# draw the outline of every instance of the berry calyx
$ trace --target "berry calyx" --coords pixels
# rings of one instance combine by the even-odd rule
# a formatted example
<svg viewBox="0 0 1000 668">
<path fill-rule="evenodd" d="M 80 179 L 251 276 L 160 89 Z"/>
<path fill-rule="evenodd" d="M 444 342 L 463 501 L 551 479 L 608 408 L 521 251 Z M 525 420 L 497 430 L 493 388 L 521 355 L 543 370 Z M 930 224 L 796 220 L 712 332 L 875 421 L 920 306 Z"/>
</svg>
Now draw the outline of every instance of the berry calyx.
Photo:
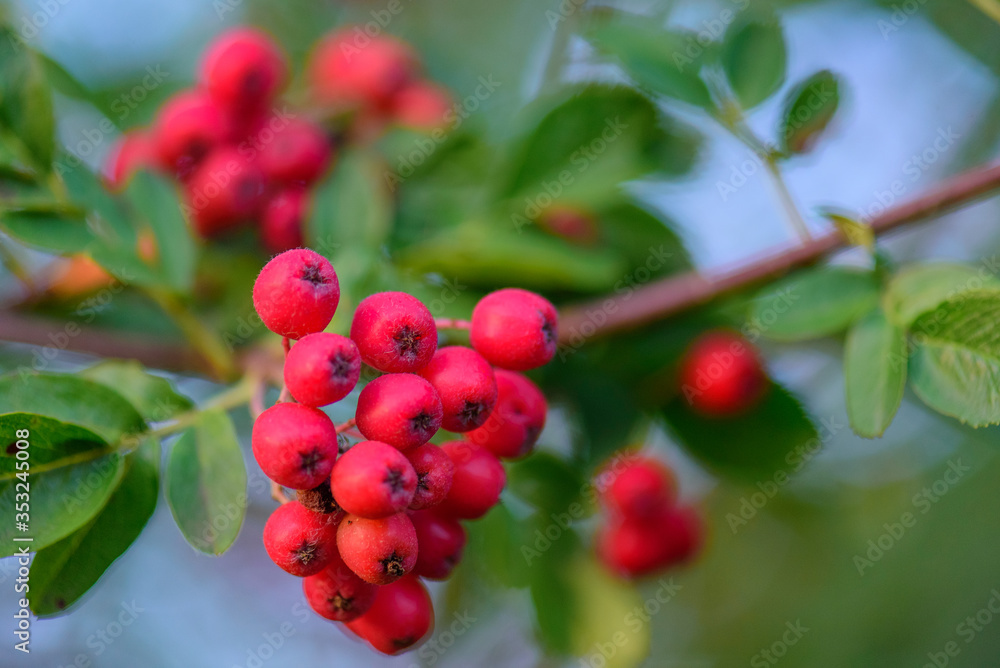
<svg viewBox="0 0 1000 668">
<path fill-rule="evenodd" d="M 398 513 L 385 518 L 371 519 L 348 515 L 340 522 L 337 533 L 337 546 L 344 563 L 362 579 L 373 584 L 384 585 L 395 581 L 413 570 L 417 558 L 418 544 L 415 530 L 411 521 L 405 513 Z"/>
<path fill-rule="evenodd" d="M 429 363 L 437 347 L 437 329 L 432 315 L 425 305 L 413 296 L 402 292 L 383 292 L 368 296 L 359 303 L 353 318 L 351 328 L 351 339 L 355 341 L 365 363 L 381 371 L 392 373 L 415 372 Z"/>
<path fill-rule="evenodd" d="M 432 601 L 424 585 L 415 577 L 407 577 L 389 585 L 378 588 L 374 602 L 367 612 L 357 619 L 346 623 L 346 627 L 355 635 L 369 643 L 375 650 L 388 655 L 395 655 L 413 648 L 431 633 L 434 620 Z"/>
<path fill-rule="evenodd" d="M 364 441 L 355 445 L 342 455 L 334 466 L 331 478 L 331 486 L 338 505 L 352 515 L 371 519 L 386 517 L 405 510 L 413 500 L 417 483 L 417 476 L 408 459 L 397 449 L 387 444 L 376 441 Z"/>
<path fill-rule="evenodd" d="M 216 102 L 235 115 L 244 115 L 260 111 L 268 106 L 284 86 L 288 78 L 288 67 L 284 56 L 277 45 L 265 33 L 249 28 L 238 28 L 225 33 L 214 40 L 205 54 L 201 65 L 200 82 Z"/>
<path fill-rule="evenodd" d="M 414 498 L 410 505 L 410 509 L 418 510 L 434 506 L 442 502 L 446 497 L 451 486 L 455 468 L 454 464 L 449 456 L 439 447 L 433 444 L 428 443 L 407 451 L 405 455 L 415 470 L 417 477 L 417 484 Z"/>
<path fill-rule="evenodd" d="M 453 432 L 467 432 L 485 424 L 497 401 L 497 385 L 493 370 L 485 359 L 473 349 L 458 346 L 450 346 L 438 350 L 428 364 L 418 372 L 435 388 L 440 397 L 444 413 L 441 427 Z"/>
<path fill-rule="evenodd" d="M 272 560 L 285 571 L 293 575 L 304 577 L 318 573 L 324 569 L 333 561 L 338 559 L 336 545 L 337 523 L 328 516 L 315 513 L 293 501 L 279 506 L 267 520 L 263 533 L 263 540 L 266 551 Z"/>
<path fill-rule="evenodd" d="M 543 393 L 534 383 L 522 374 L 502 369 L 495 369 L 495 375 L 498 391 L 498 399 L 495 407 L 483 425 L 467 433 L 466 439 L 485 447 L 501 458 L 520 458 L 531 452 L 545 424 L 547 411 L 547 403 Z"/>
<path fill-rule="evenodd" d="M 340 289 L 336 273 L 328 260 L 314 251 L 307 249 L 293 249 L 280 254 L 273 258 L 264 266 L 256 280 L 253 289 L 253 300 L 256 311 L 269 330 L 281 336 L 296 339 L 325 329 L 335 313 L 340 298 Z"/>
<path fill-rule="evenodd" d="M 342 399 L 354 389 L 360 376 L 361 360 L 355 344 L 349 339 L 338 334 L 320 332 L 304 336 L 293 346 L 286 357 L 284 372 L 285 384 L 291 396 L 304 405 L 316 407 L 329 405 Z"/>
<path fill-rule="evenodd" d="M 376 597 L 377 587 L 362 580 L 348 568 L 337 553 L 327 567 L 321 572 L 303 579 L 303 590 L 307 603 L 320 616 L 333 621 L 347 622 L 359 617 L 370 609 Z"/>
<path fill-rule="evenodd" d="M 761 400 L 767 389 L 767 379 L 757 351 L 749 341 L 734 332 L 720 330 L 704 334 L 693 342 L 680 362 L 680 381 L 682 393 L 694 411 L 710 417 L 723 417 L 739 415 L 749 410 Z"/>
<path fill-rule="evenodd" d="M 549 301 L 537 294 L 517 288 L 506 288 L 488 294 L 478 302 L 472 313 L 470 338 L 473 348 L 495 366 L 510 370 L 523 371 L 539 367 L 549 362 L 556 352 L 558 340 L 557 329 L 558 316 L 555 308 Z"/>
<path fill-rule="evenodd" d="M 362 390 L 358 399 L 356 421 L 358 429 L 366 438 L 387 443 L 401 450 L 405 450 L 426 443 L 440 428 L 443 415 L 441 400 L 433 386 L 425 379 L 413 374 L 386 374 L 368 383 Z"/>
<path fill-rule="evenodd" d="M 425 510 L 411 513 L 411 517 L 418 539 L 418 555 L 413 574 L 433 580 L 443 580 L 448 578 L 461 559 L 467 537 L 465 530 L 457 520 L 432 511 Z"/>
<path fill-rule="evenodd" d="M 329 477 L 338 453 L 336 428 L 328 416 L 320 410 L 299 404 L 286 402 L 277 404 L 264 411 L 255 421 L 252 432 L 252 449 L 256 460 L 264 472 L 270 479 L 287 488 L 299 490 L 308 490 L 316 487 Z"/>
<path fill-rule="evenodd" d="M 645 519 L 654 518 L 664 508 L 672 506 L 676 502 L 677 496 L 676 480 L 672 471 L 662 463 L 649 457 L 633 456 L 624 462 L 620 462 L 615 466 L 621 470 L 609 472 L 611 480 L 601 495 L 602 501 L 611 513 L 620 517 Z"/>
<path fill-rule="evenodd" d="M 494 454 L 482 446 L 462 441 L 453 441 L 440 446 L 453 462 L 455 468 L 450 489 L 445 499 L 439 507 L 443 514 L 462 519 L 476 519 L 482 516 L 497 503 L 506 482 L 506 476 L 503 466 Z"/>
<path fill-rule="evenodd" d="M 270 252 L 278 253 L 303 246 L 303 227 L 308 205 L 306 190 L 294 187 L 281 190 L 267 201 L 262 211 L 260 225 L 261 241 Z"/>
<path fill-rule="evenodd" d="M 296 490 L 296 501 L 309 510 L 316 513 L 330 515 L 335 515 L 334 520 L 339 522 L 345 514 L 334 498 L 329 480 L 325 480 L 316 487 L 309 490 Z"/>
</svg>

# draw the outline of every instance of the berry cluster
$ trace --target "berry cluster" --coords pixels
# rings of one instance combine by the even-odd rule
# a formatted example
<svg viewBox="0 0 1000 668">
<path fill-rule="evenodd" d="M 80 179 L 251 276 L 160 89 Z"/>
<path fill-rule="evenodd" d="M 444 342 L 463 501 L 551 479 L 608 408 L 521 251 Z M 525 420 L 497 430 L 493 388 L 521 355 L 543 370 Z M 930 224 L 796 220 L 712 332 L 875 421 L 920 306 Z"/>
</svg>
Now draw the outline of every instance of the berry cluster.
<svg viewBox="0 0 1000 668">
<path fill-rule="evenodd" d="M 752 344 L 737 333 L 725 330 L 714 330 L 700 336 L 690 346 L 680 362 L 680 385 L 684 397 L 695 411 L 708 417 L 728 417 L 740 415 L 747 412 L 761 401 L 767 390 L 768 382 L 760 357 Z"/>
<path fill-rule="evenodd" d="M 127 132 L 111 155 L 106 171 L 109 184 L 120 187 L 138 168 L 155 168 L 175 178 L 183 187 L 186 212 L 195 231 L 204 238 L 213 237 L 256 222 L 264 246 L 274 253 L 301 246 L 311 188 L 334 161 L 335 149 L 330 137 L 369 136 L 391 123 L 428 131 L 442 125 L 450 107 L 450 97 L 444 90 L 419 78 L 419 59 L 406 45 L 386 36 L 368 40 L 359 48 L 355 32 L 345 28 L 320 40 L 309 63 L 309 91 L 325 124 L 310 120 L 278 99 L 290 80 L 289 62 L 278 46 L 262 31 L 240 27 L 218 36 L 201 60 L 196 87 L 174 94 L 159 111 L 152 128 Z"/>
<path fill-rule="evenodd" d="M 598 557 L 609 569 L 626 578 L 640 577 L 685 562 L 694 556 L 701 546 L 703 530 L 700 517 L 693 508 L 677 505 L 677 483 L 672 471 L 657 460 L 639 455 L 630 455 L 615 460 L 597 477 L 611 480 L 602 489 L 601 500 L 609 520 L 601 527 L 595 540 Z"/>
<path fill-rule="evenodd" d="M 354 313 L 349 338 L 324 331 L 337 309 L 340 294 L 337 275 L 328 260 L 309 249 L 293 249 L 276 256 L 262 270 L 253 287 L 254 306 L 267 328 L 286 339 L 285 388 L 293 401 L 281 401 L 261 413 L 253 426 L 252 449 L 263 472 L 279 486 L 297 490 L 296 500 L 282 504 L 267 521 L 262 539 L 269 556 L 283 570 L 302 578 L 306 600 L 317 614 L 339 623 L 383 653 L 394 654 L 410 648 L 428 634 L 434 617 L 430 598 L 420 579 L 447 579 L 460 559 L 467 537 L 461 521 L 479 518 L 497 503 L 507 477 L 500 459 L 528 455 L 546 422 L 547 403 L 541 391 L 521 372 L 547 363 L 555 353 L 557 314 L 548 300 L 527 291 L 507 288 L 487 295 L 475 306 L 470 323 L 447 321 L 450 326 L 468 327 L 473 348 L 438 345 L 438 324 L 425 305 L 411 295 L 399 292 L 376 293 L 362 300 Z M 321 408 L 346 397 L 358 384 L 363 363 L 381 373 L 360 390 L 354 419 L 337 427 Z M 465 436 L 436 446 L 428 441 L 442 428 Z"/>
</svg>

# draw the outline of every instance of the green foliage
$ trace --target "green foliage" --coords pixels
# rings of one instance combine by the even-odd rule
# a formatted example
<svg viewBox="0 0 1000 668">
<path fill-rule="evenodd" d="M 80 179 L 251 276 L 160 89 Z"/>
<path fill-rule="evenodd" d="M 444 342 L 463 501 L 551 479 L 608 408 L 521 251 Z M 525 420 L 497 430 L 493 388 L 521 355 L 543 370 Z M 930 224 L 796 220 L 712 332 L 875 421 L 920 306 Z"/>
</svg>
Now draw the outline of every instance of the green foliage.
<svg viewBox="0 0 1000 668">
<path fill-rule="evenodd" d="M 844 355 L 847 411 L 851 426 L 855 433 L 868 438 L 874 438 L 882 435 L 893 419 L 902 401 L 906 381 L 907 359 L 907 344 L 904 330 L 890 322 L 881 309 L 876 309 L 855 323 L 848 333 Z"/>
<path fill-rule="evenodd" d="M 43 65 L 36 53 L 10 28 L 0 25 L 0 124 L 19 137 L 30 154 L 34 166 L 43 173 L 48 171 L 54 155 L 55 122 L 51 96 Z"/>
<path fill-rule="evenodd" d="M 800 154 L 809 152 L 832 120 L 839 108 L 841 84 L 837 76 L 828 70 L 822 70 L 812 75 L 796 85 L 787 95 L 779 131 L 780 146 L 785 155 Z"/>
<path fill-rule="evenodd" d="M 877 277 L 872 272 L 840 267 L 828 267 L 803 272 L 767 287 L 753 301 L 751 307 L 751 321 L 763 334 L 773 339 L 787 341 L 805 340 L 839 333 L 878 304 L 879 288 Z"/>
<path fill-rule="evenodd" d="M 154 235 L 158 256 L 156 260 L 157 284 L 179 292 L 188 292 L 192 288 L 197 257 L 197 249 L 189 227 L 179 205 L 179 196 L 175 187 L 161 176 L 148 172 L 141 172 L 132 176 L 127 187 L 126 196 L 133 209 Z"/>
<path fill-rule="evenodd" d="M 883 307 L 889 319 L 900 327 L 908 328 L 922 315 L 934 309 L 943 302 L 967 292 L 983 289 L 1000 289 L 1000 280 L 994 275 L 976 267 L 946 263 L 913 264 L 902 269 L 890 280 L 882 297 Z"/>
<path fill-rule="evenodd" d="M 193 403 L 186 397 L 178 393 L 167 379 L 150 374 L 136 361 L 106 360 L 82 371 L 82 376 L 111 388 L 126 396 L 148 422 L 161 422 L 174 417 L 178 414 L 193 408 Z"/>
<path fill-rule="evenodd" d="M 768 21 L 756 21 L 734 24 L 727 32 L 721 60 L 730 86 L 743 109 L 750 109 L 762 103 L 779 89 L 785 78 L 787 54 L 784 37 L 780 24 L 776 18 Z"/>
<path fill-rule="evenodd" d="M 218 555 L 226 551 L 236 539 L 245 514 L 247 476 L 236 432 L 227 414 L 219 409 L 201 412 L 195 425 L 184 432 L 172 446 L 167 469 L 166 496 L 176 522 L 187 540 L 195 549 L 207 554 Z"/>
</svg>

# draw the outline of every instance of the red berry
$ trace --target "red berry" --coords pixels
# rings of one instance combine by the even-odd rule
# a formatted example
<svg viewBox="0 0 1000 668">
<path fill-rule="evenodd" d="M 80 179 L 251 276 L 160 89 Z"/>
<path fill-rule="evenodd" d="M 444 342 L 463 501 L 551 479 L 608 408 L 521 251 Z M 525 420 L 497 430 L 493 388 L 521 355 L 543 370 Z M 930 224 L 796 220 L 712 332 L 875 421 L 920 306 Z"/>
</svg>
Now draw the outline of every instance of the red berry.
<svg viewBox="0 0 1000 668">
<path fill-rule="evenodd" d="M 349 515 L 341 521 L 337 534 L 337 547 L 346 565 L 362 579 L 372 584 L 385 585 L 398 579 L 412 570 L 416 562 L 418 547 L 416 533 L 411 521 L 405 513 L 399 513 L 385 518 L 369 519 Z"/>
<path fill-rule="evenodd" d="M 669 564 L 678 564 L 690 561 L 701 548 L 704 542 L 704 529 L 702 519 L 695 509 L 691 507 L 676 507 L 671 509 L 668 516 L 666 532 L 672 537 Z"/>
<path fill-rule="evenodd" d="M 542 366 L 551 360 L 557 348 L 557 311 L 549 301 L 537 294 L 517 288 L 506 288 L 491 293 L 482 298 L 474 308 L 471 321 L 470 339 L 472 346 L 492 364 L 500 368 L 522 371 Z"/>
<path fill-rule="evenodd" d="M 196 230 L 202 237 L 210 237 L 249 221 L 256 216 L 264 202 L 265 184 L 263 176 L 259 169 L 234 147 L 223 147 L 213 152 L 203 160 L 193 173 L 186 185 L 186 202 Z"/>
<path fill-rule="evenodd" d="M 495 373 L 498 390 L 498 398 L 495 408 L 482 426 L 467 433 L 466 437 L 469 441 L 484 446 L 500 458 L 519 458 L 530 453 L 545 424 L 547 409 L 547 402 L 541 390 L 525 376 L 516 372 L 496 368 Z"/>
<path fill-rule="evenodd" d="M 569 205 L 556 204 L 548 207 L 541 212 L 536 221 L 539 227 L 553 235 L 581 245 L 593 245 L 600 239 L 600 231 L 597 222 L 591 213 L 584 209 Z"/>
<path fill-rule="evenodd" d="M 676 480 L 671 470 L 660 462 L 651 458 L 636 456 L 618 464 L 618 471 L 610 471 L 612 479 L 602 494 L 602 500 L 612 513 L 625 518 L 654 518 L 662 509 L 674 505 L 677 497 Z"/>
<path fill-rule="evenodd" d="M 738 415 L 750 409 L 760 401 L 767 389 L 766 377 L 756 350 L 746 339 L 736 333 L 724 331 L 714 331 L 703 335 L 693 342 L 681 360 L 680 373 L 681 390 L 693 409 L 697 412 L 707 416 L 718 417 Z"/>
<path fill-rule="evenodd" d="M 414 498 L 410 505 L 410 509 L 417 510 L 427 508 L 441 503 L 447 495 L 452 483 L 455 467 L 450 457 L 438 446 L 429 443 L 412 449 L 405 453 L 417 475 L 417 485 Z"/>
<path fill-rule="evenodd" d="M 431 598 L 423 584 L 415 577 L 408 577 L 383 587 L 379 587 L 373 604 L 367 613 L 356 619 L 346 623 L 346 627 L 355 635 L 369 643 L 372 647 L 383 654 L 394 655 L 411 649 L 430 634 L 433 626 L 434 616 Z"/>
<path fill-rule="evenodd" d="M 362 580 L 348 568 L 337 553 L 330 564 L 320 573 L 304 578 L 303 589 L 307 602 L 316 613 L 325 618 L 334 621 L 346 622 L 357 618 L 370 609 L 376 597 L 377 587 Z"/>
<path fill-rule="evenodd" d="M 200 81 L 215 101 L 234 115 L 245 115 L 266 108 L 285 85 L 288 77 L 288 67 L 284 56 L 278 47 L 268 35 L 250 28 L 237 28 L 221 35 L 214 40 L 205 54 L 200 71 Z"/>
<path fill-rule="evenodd" d="M 690 558 L 700 546 L 701 521 L 691 509 L 661 508 L 653 519 L 630 518 L 616 519 L 600 530 L 595 540 L 599 557 L 610 569 L 627 578 L 638 577 L 662 570 Z"/>
<path fill-rule="evenodd" d="M 331 484 L 338 505 L 348 513 L 369 519 L 386 517 L 405 510 L 413 500 L 417 483 L 416 473 L 409 461 L 399 450 L 387 444 L 376 441 L 363 441 L 355 445 L 340 457 L 333 469 Z"/>
<path fill-rule="evenodd" d="M 396 122 L 405 127 L 426 131 L 443 128 L 449 124 L 449 113 L 453 113 L 451 96 L 447 90 L 442 87 L 423 81 L 417 81 L 410 84 L 398 92 L 393 99 L 393 111 Z"/>
<path fill-rule="evenodd" d="M 328 260 L 314 251 L 307 249 L 293 249 L 280 254 L 270 260 L 263 268 L 256 280 L 253 289 L 253 298 L 255 309 L 267 328 L 280 336 L 296 339 L 321 331 L 330 323 L 339 302 L 340 290 L 336 273 Z"/>
<path fill-rule="evenodd" d="M 433 385 L 441 399 L 444 412 L 442 428 L 454 432 L 467 432 L 483 425 L 493 410 L 497 401 L 498 391 L 493 369 L 481 355 L 469 348 L 458 346 L 450 346 L 438 350 L 428 365 L 418 372 Z"/>
<path fill-rule="evenodd" d="M 300 188 L 288 188 L 280 191 L 270 199 L 264 207 L 261 218 L 261 238 L 266 249 L 274 253 L 278 253 L 303 246 L 304 242 L 303 231 L 308 202 L 306 192 Z"/>
<path fill-rule="evenodd" d="M 275 132 L 269 141 L 263 141 L 258 156 L 260 166 L 269 181 L 280 183 L 311 184 L 321 176 L 330 162 L 331 152 L 329 143 L 322 129 L 309 121 L 291 118 L 285 121 L 283 127 Z"/>
<path fill-rule="evenodd" d="M 145 130 L 138 129 L 124 133 L 115 144 L 108 157 L 105 168 L 105 177 L 109 186 L 116 189 L 122 187 L 135 172 L 156 165 L 156 156 L 153 136 Z"/>
<path fill-rule="evenodd" d="M 284 487 L 300 490 L 308 490 L 316 487 L 329 477 L 338 453 L 338 446 L 336 429 L 329 417 L 320 410 L 295 403 L 284 402 L 276 404 L 263 412 L 254 423 L 252 433 L 252 449 L 257 462 L 268 477 Z"/>
<path fill-rule="evenodd" d="M 213 149 L 228 139 L 231 129 L 228 121 L 215 102 L 202 92 L 188 91 L 173 97 L 159 111 L 153 134 L 154 147 L 159 161 L 162 166 L 182 180 L 191 175 L 197 165 L 211 153 Z"/>
<path fill-rule="evenodd" d="M 451 459 L 455 468 L 451 486 L 445 499 L 439 507 L 442 513 L 462 519 L 476 519 L 482 516 L 498 502 L 500 494 L 506 482 L 506 475 L 502 464 L 489 450 L 472 443 L 457 441 L 443 444 L 441 448 Z"/>
<path fill-rule="evenodd" d="M 339 561 L 336 545 L 337 523 L 328 516 L 312 512 L 293 500 L 280 506 L 271 515 L 266 522 L 263 533 L 263 542 L 268 555 L 277 565 L 290 574 L 302 577 L 313 575 L 323 570 L 333 561 Z"/>
<path fill-rule="evenodd" d="M 364 362 L 381 371 L 396 373 L 417 371 L 430 361 L 437 347 L 437 329 L 433 317 L 427 307 L 416 298 L 403 292 L 383 292 L 368 296 L 359 303 L 354 315 L 351 328 L 351 337 L 357 344 Z"/>
<path fill-rule="evenodd" d="M 321 102 L 336 108 L 355 108 L 359 107 L 388 108 L 394 95 L 408 84 L 417 75 L 417 59 L 409 47 L 397 40 L 386 36 L 370 37 L 360 32 L 360 28 L 352 29 L 346 28 L 329 35 L 319 43 L 309 62 L 309 74 L 313 92 Z"/>
<path fill-rule="evenodd" d="M 358 399 L 356 418 L 357 427 L 366 438 L 387 443 L 401 450 L 405 450 L 426 443 L 440 428 L 443 414 L 441 401 L 436 391 L 428 381 L 414 374 L 402 373 L 384 375 L 368 383 L 362 390 Z"/>
<path fill-rule="evenodd" d="M 434 512 L 425 510 L 411 513 L 411 517 L 418 539 L 418 554 L 414 575 L 434 580 L 443 580 L 448 578 L 460 560 L 467 538 L 465 530 L 457 520 Z"/>
<path fill-rule="evenodd" d="M 284 369 L 284 378 L 287 389 L 293 398 L 304 405 L 316 407 L 328 405 L 340 400 L 349 394 L 355 387 L 360 376 L 361 360 L 356 347 L 351 340 L 338 334 L 319 332 L 304 336 L 292 347 L 286 358 Z"/>
</svg>

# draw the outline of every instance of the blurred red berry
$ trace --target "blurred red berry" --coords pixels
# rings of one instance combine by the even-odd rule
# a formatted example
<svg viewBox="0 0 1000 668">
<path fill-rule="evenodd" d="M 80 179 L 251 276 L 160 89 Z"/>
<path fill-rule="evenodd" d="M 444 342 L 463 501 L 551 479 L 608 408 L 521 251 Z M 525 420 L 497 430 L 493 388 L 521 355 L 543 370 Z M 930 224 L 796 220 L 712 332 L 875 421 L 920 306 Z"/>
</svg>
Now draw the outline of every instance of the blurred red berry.
<svg viewBox="0 0 1000 668">
<path fill-rule="evenodd" d="M 133 174 L 142 169 L 156 166 L 157 162 L 156 151 L 153 137 L 149 131 L 142 129 L 136 129 L 124 133 L 116 142 L 107 158 L 104 171 L 105 177 L 109 186 L 114 189 L 122 188 Z"/>
<path fill-rule="evenodd" d="M 203 58 L 199 78 L 200 82 L 216 102 L 233 116 L 245 116 L 267 108 L 288 81 L 288 65 L 280 49 L 268 35 L 255 29 L 243 27 L 228 31 L 217 37 L 210 45 Z"/>
<path fill-rule="evenodd" d="M 384 36 L 370 37 L 359 27 L 342 29 L 325 37 L 316 47 L 309 64 L 309 76 L 315 96 L 323 103 L 333 108 L 348 108 L 369 107 L 379 109 L 390 109 L 394 96 L 415 78 L 418 70 L 418 58 L 408 46 L 392 37 Z"/>
<path fill-rule="evenodd" d="M 153 141 L 157 158 L 162 167 L 183 181 L 192 175 L 199 164 L 216 148 L 230 139 L 231 126 L 225 114 L 209 96 L 199 91 L 185 91 L 167 101 L 158 113 L 153 132 Z"/>
<path fill-rule="evenodd" d="M 308 197 L 306 191 L 300 188 L 288 188 L 278 192 L 267 201 L 261 214 L 260 229 L 262 242 L 267 250 L 277 253 L 304 246 L 303 228 L 306 218 L 308 206 Z"/>
<path fill-rule="evenodd" d="M 721 417 L 739 415 L 749 410 L 761 400 L 767 389 L 767 379 L 756 349 L 744 338 L 736 333 L 720 330 L 704 334 L 693 342 L 680 362 L 680 381 L 682 394 L 696 412 L 713 417 Z"/>
<path fill-rule="evenodd" d="M 281 184 L 292 183 L 306 185 L 313 183 L 323 174 L 330 162 L 331 156 L 330 144 L 322 128 L 304 119 L 290 118 L 266 140 L 261 137 L 258 158 L 261 169 L 270 182 Z"/>
<path fill-rule="evenodd" d="M 234 148 L 222 147 L 206 157 L 197 168 L 186 185 L 186 201 L 195 228 L 202 237 L 212 237 L 253 219 L 259 212 L 264 202 L 265 182 L 259 168 Z"/>
<path fill-rule="evenodd" d="M 453 102 L 450 93 L 443 87 L 424 81 L 414 81 L 398 92 L 393 99 L 393 118 L 401 126 L 417 130 L 427 131 L 446 128 L 450 122 L 453 111 Z"/>
</svg>

